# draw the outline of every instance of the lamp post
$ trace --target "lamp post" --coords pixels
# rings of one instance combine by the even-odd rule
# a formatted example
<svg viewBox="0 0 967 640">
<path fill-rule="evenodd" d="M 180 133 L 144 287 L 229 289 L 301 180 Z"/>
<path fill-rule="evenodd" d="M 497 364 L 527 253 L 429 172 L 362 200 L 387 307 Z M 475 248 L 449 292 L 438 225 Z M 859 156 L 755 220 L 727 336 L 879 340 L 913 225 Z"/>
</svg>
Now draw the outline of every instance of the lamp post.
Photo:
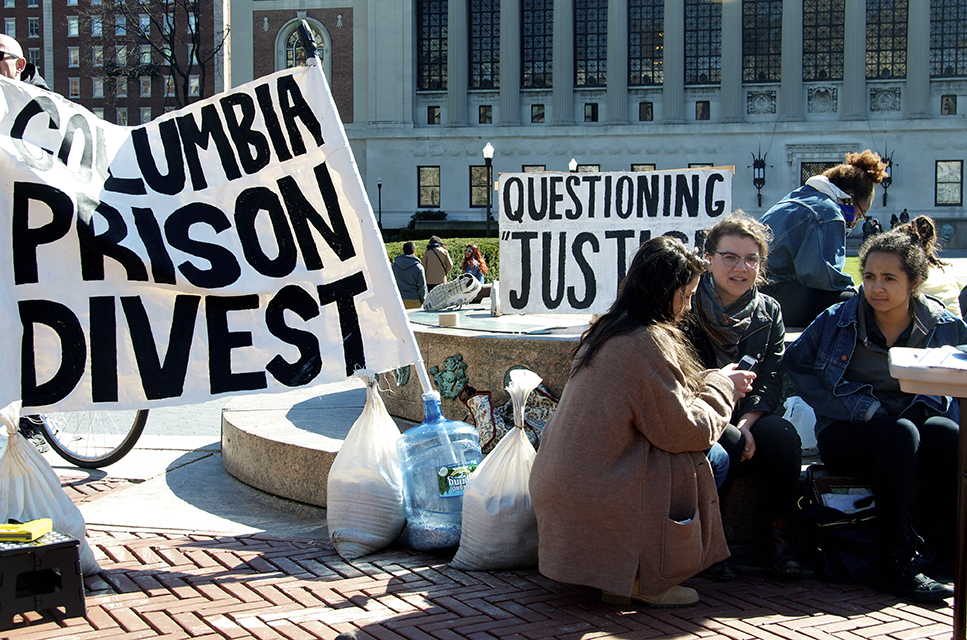
<svg viewBox="0 0 967 640">
<path fill-rule="evenodd" d="M 575 158 L 572 157 L 572 158 L 568 164 L 569 172 L 573 173 L 577 172 L 578 164 Z"/>
<path fill-rule="evenodd" d="M 886 207 L 888 194 L 887 192 L 892 183 L 893 175 L 893 163 L 892 159 L 893 153 L 886 154 L 888 147 L 885 147 L 885 151 L 882 158 L 886 163 L 886 177 L 882 178 L 881 185 L 883 188 L 883 206 Z"/>
<path fill-rule="evenodd" d="M 377 177 L 378 197 L 378 225 L 380 230 L 384 229 L 382 226 L 381 215 L 381 194 L 382 182 L 381 177 Z"/>
<path fill-rule="evenodd" d="M 767 154 L 764 157 L 761 153 L 761 146 L 759 150 L 759 155 L 753 154 L 753 184 L 757 191 L 757 197 L 758 207 L 762 207 L 761 190 L 765 185 L 765 167 L 766 169 L 765 158 Z"/>
<path fill-rule="evenodd" d="M 489 141 L 483 149 L 483 156 L 485 160 L 487 171 L 487 196 L 486 229 L 486 237 L 490 237 L 491 208 L 492 202 L 492 192 L 493 188 L 492 173 L 492 162 L 495 149 Z"/>
</svg>

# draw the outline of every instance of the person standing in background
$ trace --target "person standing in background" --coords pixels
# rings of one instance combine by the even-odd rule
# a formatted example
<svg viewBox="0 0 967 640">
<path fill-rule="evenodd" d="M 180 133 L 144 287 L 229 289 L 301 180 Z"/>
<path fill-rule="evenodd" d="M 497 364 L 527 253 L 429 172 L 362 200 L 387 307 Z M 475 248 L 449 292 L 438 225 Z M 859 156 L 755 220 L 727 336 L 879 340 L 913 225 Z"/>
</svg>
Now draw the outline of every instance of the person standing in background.
<svg viewBox="0 0 967 640">
<path fill-rule="evenodd" d="M 396 258 L 392 265 L 392 270 L 406 309 L 420 308 L 426 297 L 427 289 L 425 273 L 421 262 L 415 255 L 415 244 L 411 242 L 405 242 L 402 247 L 403 253 Z"/>
<path fill-rule="evenodd" d="M 434 235 L 429 240 L 426 252 L 423 254 L 422 263 L 425 273 L 428 290 L 432 290 L 435 287 L 447 281 L 447 276 L 453 265 L 453 261 L 446 246 L 440 238 Z"/>
</svg>

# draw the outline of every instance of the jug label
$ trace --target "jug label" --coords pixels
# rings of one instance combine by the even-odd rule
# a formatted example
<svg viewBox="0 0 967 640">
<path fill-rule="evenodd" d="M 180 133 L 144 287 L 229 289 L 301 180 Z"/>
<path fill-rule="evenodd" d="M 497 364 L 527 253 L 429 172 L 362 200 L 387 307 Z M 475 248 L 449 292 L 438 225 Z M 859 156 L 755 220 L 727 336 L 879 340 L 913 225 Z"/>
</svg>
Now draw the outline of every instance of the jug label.
<svg viewBox="0 0 967 640">
<path fill-rule="evenodd" d="M 441 497 L 453 497 L 462 496 L 467 481 L 471 473 L 476 469 L 477 465 L 472 463 L 467 464 L 461 463 L 438 467 L 437 471 L 439 488 L 439 493 Z"/>
</svg>

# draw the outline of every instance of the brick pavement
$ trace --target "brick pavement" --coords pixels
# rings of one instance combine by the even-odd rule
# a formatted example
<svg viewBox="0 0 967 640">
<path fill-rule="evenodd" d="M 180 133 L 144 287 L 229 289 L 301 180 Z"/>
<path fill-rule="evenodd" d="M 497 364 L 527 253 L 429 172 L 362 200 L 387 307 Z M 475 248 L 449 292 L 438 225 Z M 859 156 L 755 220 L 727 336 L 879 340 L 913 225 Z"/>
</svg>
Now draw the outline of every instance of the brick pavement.
<svg viewBox="0 0 967 640">
<path fill-rule="evenodd" d="M 0 632 L 4 640 L 118 640 L 199 638 L 217 640 L 241 638 L 297 640 L 334 637 L 349 631 L 361 638 L 384 640 L 516 639 L 650 638 L 877 639 L 950 638 L 952 609 L 948 603 L 930 607 L 915 606 L 861 587 L 826 584 L 812 579 L 787 584 L 748 574 L 725 584 L 697 578 L 689 583 L 700 591 L 703 603 L 694 609 L 662 610 L 603 605 L 591 590 L 558 584 L 533 571 L 465 572 L 450 568 L 444 555 L 416 552 L 401 545 L 353 562 L 342 561 L 326 540 L 281 539 L 263 535 L 225 536 L 169 531 L 134 531 L 89 527 L 88 537 L 97 554 L 109 587 L 87 595 L 87 617 L 66 619 L 56 614 L 18 614 L 14 628 Z M 75 501 L 86 501 L 126 487 L 124 481 L 92 480 L 64 487 Z"/>
</svg>

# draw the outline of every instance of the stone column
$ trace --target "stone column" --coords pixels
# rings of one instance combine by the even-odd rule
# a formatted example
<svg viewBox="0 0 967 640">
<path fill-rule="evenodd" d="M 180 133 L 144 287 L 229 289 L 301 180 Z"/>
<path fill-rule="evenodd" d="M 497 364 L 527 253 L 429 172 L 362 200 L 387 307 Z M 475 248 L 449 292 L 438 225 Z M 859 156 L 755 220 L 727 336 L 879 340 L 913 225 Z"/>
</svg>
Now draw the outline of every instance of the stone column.
<svg viewBox="0 0 967 640">
<path fill-rule="evenodd" d="M 574 19 L 573 0 L 554 0 L 553 33 L 553 83 L 552 124 L 565 125 L 574 123 L 574 98 L 573 94 L 574 80 Z"/>
<path fill-rule="evenodd" d="M 722 26 L 720 106 L 722 122 L 741 122 L 744 118 L 744 92 L 742 74 L 742 3 L 737 0 L 730 0 L 722 3 Z"/>
<path fill-rule="evenodd" d="M 845 13 L 844 74 L 840 99 L 840 112 L 842 120 L 861 120 L 867 118 L 869 101 L 866 80 L 866 4 L 865 0 L 846 0 Z"/>
<path fill-rule="evenodd" d="M 499 101 L 500 106 L 499 125 L 508 126 L 519 125 L 521 121 L 521 97 L 520 93 L 521 73 L 521 25 L 519 17 L 521 13 L 520 0 L 500 0 L 500 78 Z"/>
<path fill-rule="evenodd" d="M 930 42 L 930 0 L 910 0 L 909 5 L 907 64 L 907 70 L 904 94 L 905 118 L 929 118 L 930 76 L 929 54 Z"/>
<path fill-rule="evenodd" d="M 607 95 L 606 99 L 607 111 L 607 124 L 628 124 L 628 59 L 629 45 L 628 22 L 628 0 L 609 0 L 608 6 L 607 67 Z"/>
<path fill-rule="evenodd" d="M 684 123 L 684 0 L 666 0 L 664 10 L 663 63 L 662 110 L 662 121 L 669 124 Z"/>
<path fill-rule="evenodd" d="M 448 5 L 447 103 L 446 126 L 466 126 L 468 122 L 468 69 L 469 61 L 467 0 L 449 0 Z"/>
<path fill-rule="evenodd" d="M 784 0 L 782 7 L 781 78 L 778 100 L 779 121 L 799 121 L 804 119 L 803 98 L 803 0 Z"/>
</svg>

